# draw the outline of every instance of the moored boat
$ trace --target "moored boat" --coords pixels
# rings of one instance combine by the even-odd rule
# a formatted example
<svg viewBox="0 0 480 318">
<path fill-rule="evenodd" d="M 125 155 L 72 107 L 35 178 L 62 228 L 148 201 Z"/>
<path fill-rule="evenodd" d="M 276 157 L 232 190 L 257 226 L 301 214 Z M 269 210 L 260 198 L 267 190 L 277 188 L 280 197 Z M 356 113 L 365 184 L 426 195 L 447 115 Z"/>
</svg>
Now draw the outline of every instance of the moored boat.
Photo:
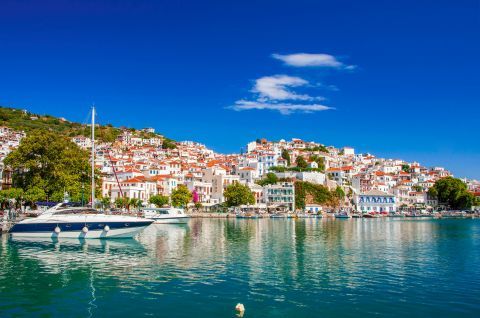
<svg viewBox="0 0 480 318">
<path fill-rule="evenodd" d="M 142 210 L 145 218 L 154 220 L 154 224 L 183 224 L 187 223 L 190 217 L 186 214 L 183 209 L 175 208 L 146 208 Z"/>
<path fill-rule="evenodd" d="M 287 215 L 284 213 L 274 213 L 270 215 L 270 218 L 287 218 Z"/>
<path fill-rule="evenodd" d="M 74 238 L 87 239 L 91 238 L 95 239 L 104 238 L 126 238 L 133 237 L 144 228 L 150 225 L 154 221 L 148 219 L 123 215 L 110 215 L 91 208 L 77 207 L 72 207 L 65 203 L 61 203 L 54 207 L 47 210 L 35 218 L 27 218 L 13 225 L 9 232 L 14 237 L 51 238 Z"/>
<path fill-rule="evenodd" d="M 258 217 L 258 215 L 254 213 L 250 213 L 240 212 L 236 214 L 236 218 L 251 219 L 257 219 Z"/>
<path fill-rule="evenodd" d="M 334 214 L 335 218 L 343 219 L 347 219 L 351 218 L 351 215 L 349 213 L 345 212 L 338 212 L 340 213 L 336 213 L 335 216 Z"/>
</svg>

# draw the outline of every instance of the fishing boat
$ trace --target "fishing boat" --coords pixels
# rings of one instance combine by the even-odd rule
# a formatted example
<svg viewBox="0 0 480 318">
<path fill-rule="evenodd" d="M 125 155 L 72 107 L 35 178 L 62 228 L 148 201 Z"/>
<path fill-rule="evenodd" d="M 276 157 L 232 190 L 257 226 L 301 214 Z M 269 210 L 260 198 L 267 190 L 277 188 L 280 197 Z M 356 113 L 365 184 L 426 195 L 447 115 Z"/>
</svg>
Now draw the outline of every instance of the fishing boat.
<svg viewBox="0 0 480 318">
<path fill-rule="evenodd" d="M 146 208 L 142 210 L 145 218 L 154 220 L 154 224 L 183 224 L 187 223 L 190 217 L 185 213 L 183 209 L 177 208 Z"/>
<path fill-rule="evenodd" d="M 13 225 L 9 231 L 13 237 L 56 238 L 93 238 L 97 239 L 102 238 L 126 238 L 134 236 L 143 229 L 153 223 L 153 220 L 131 216 L 121 215 L 106 214 L 93 208 L 85 207 L 74 207 L 70 204 L 66 200 L 45 211 L 35 218 L 27 218 Z M 95 133 L 95 109 L 92 107 L 92 122 L 91 175 L 91 200 L 93 207 L 95 202 L 95 183 L 94 168 L 95 143 L 94 139 Z"/>
</svg>

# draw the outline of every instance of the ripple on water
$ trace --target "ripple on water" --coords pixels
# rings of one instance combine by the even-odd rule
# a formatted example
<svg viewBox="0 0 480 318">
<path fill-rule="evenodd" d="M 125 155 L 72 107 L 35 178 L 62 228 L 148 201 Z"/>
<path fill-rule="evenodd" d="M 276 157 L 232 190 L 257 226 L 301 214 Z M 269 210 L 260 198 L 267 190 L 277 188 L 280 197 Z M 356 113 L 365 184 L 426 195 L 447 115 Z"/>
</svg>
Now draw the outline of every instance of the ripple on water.
<svg viewBox="0 0 480 318">
<path fill-rule="evenodd" d="M 139 311 L 148 317 L 174 313 L 179 317 L 215 317 L 234 316 L 233 307 L 239 301 L 247 306 L 246 317 L 311 317 L 320 314 L 324 317 L 403 316 L 474 317 L 479 312 L 480 286 L 480 223 L 475 220 L 439 220 L 417 221 L 383 219 L 377 220 L 233 220 L 195 219 L 187 226 L 151 226 L 135 240 L 89 241 L 68 240 L 57 242 L 49 241 L 9 240 L 2 236 L 0 248 L 0 316 L 22 315 L 83 316 L 103 316 L 107 314 L 122 317 L 138 316 Z"/>
</svg>

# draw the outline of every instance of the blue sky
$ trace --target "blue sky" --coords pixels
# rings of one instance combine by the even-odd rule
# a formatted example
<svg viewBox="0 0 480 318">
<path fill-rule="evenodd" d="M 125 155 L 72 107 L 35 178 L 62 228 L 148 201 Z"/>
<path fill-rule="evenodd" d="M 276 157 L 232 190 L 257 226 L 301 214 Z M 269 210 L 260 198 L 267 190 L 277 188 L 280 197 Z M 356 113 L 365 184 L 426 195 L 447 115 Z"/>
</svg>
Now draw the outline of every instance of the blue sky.
<svg viewBox="0 0 480 318">
<path fill-rule="evenodd" d="M 27 1 L 0 0 L 0 105 L 22 108 L 84 122 L 92 102 L 97 104 L 100 122 L 137 127 L 153 126 L 160 132 L 175 139 L 199 141 L 220 152 L 236 152 L 249 141 L 261 137 L 276 139 L 297 137 L 336 146 L 351 145 L 359 151 L 389 157 L 418 160 L 427 165 L 444 165 L 458 176 L 480 177 L 479 107 L 480 103 L 480 6 L 478 0 L 436 1 L 188 1 Z"/>
</svg>

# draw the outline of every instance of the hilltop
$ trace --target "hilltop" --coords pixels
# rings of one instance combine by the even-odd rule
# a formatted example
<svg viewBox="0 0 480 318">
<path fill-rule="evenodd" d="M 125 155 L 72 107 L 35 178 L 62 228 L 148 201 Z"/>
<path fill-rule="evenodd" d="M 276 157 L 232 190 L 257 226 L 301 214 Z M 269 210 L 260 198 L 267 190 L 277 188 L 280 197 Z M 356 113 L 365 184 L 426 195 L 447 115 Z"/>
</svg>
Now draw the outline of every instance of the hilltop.
<svg viewBox="0 0 480 318">
<path fill-rule="evenodd" d="M 68 137 L 83 136 L 90 137 L 90 125 L 72 122 L 64 118 L 60 118 L 46 114 L 42 115 L 32 113 L 27 110 L 23 110 L 5 107 L 0 107 L 0 126 L 5 126 L 13 129 L 17 131 L 23 131 L 27 134 L 35 130 L 56 132 Z M 120 128 L 114 127 L 110 124 L 104 125 L 96 125 L 95 138 L 100 141 L 107 142 L 113 142 L 121 134 L 122 130 L 127 129 L 139 136 L 145 138 L 156 137 L 163 137 L 163 136 L 150 132 L 143 131 L 132 128 Z"/>
</svg>

